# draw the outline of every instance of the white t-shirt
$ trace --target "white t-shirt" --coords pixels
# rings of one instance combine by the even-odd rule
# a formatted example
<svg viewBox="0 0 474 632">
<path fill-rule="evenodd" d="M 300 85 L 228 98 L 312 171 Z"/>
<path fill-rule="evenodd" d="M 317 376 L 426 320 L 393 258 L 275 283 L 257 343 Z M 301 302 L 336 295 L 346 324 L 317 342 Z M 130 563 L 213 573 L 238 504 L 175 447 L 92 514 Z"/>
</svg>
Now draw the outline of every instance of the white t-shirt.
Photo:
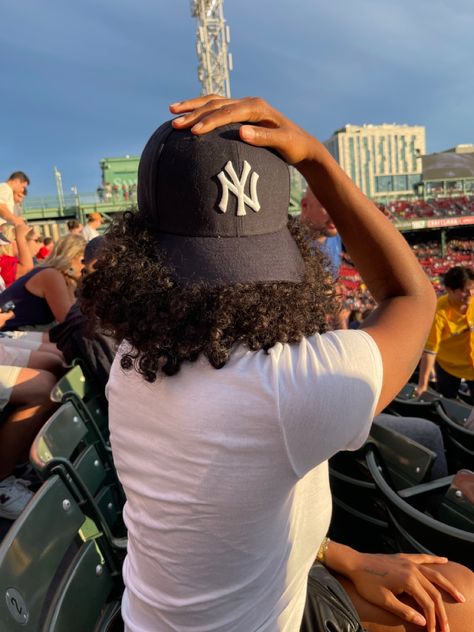
<svg viewBox="0 0 474 632">
<path fill-rule="evenodd" d="M 128 552 L 123 571 L 126 588 L 121 611 L 128 632 L 298 632 L 306 596 L 307 575 L 330 523 L 331 507 L 327 459 L 340 449 L 358 449 L 367 437 L 382 383 L 382 361 L 377 345 L 366 332 L 349 330 L 317 335 L 293 345 L 277 344 L 267 353 L 236 348 L 222 370 L 213 369 L 204 357 L 184 365 L 175 377 L 160 376 L 154 384 L 147 383 L 135 371 L 125 372 L 120 368 L 120 350 L 114 362 L 108 386 L 110 428 L 114 460 L 128 499 L 123 511 L 129 534 Z"/>
<path fill-rule="evenodd" d="M 14 211 L 14 200 L 13 191 L 9 185 L 5 182 L 0 183 L 0 204 L 5 204 L 8 208 L 11 213 L 15 212 Z M 6 223 L 6 220 L 0 217 L 0 226 Z"/>
<path fill-rule="evenodd" d="M 88 224 L 87 224 L 83 227 L 82 231 L 82 235 L 86 241 L 90 241 L 96 237 L 99 236 L 99 232 Z"/>
</svg>

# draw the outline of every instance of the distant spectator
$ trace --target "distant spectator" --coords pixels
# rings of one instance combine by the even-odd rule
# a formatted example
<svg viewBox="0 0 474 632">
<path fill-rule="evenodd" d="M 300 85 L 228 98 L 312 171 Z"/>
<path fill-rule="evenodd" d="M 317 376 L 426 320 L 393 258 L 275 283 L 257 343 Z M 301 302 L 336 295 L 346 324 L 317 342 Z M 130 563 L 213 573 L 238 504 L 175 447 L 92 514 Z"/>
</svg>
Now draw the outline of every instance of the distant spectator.
<svg viewBox="0 0 474 632">
<path fill-rule="evenodd" d="M 329 257 L 332 265 L 332 272 L 334 276 L 337 276 L 341 260 L 341 254 L 342 250 L 341 239 L 331 217 L 313 193 L 309 187 L 308 187 L 301 201 L 301 220 L 306 223 L 319 232 L 319 236 L 317 239 L 317 244 L 324 254 Z"/>
<path fill-rule="evenodd" d="M 467 382 L 472 397 L 474 397 L 474 303 L 472 299 L 474 294 L 474 270 L 468 267 L 456 266 L 448 271 L 444 278 L 446 293 L 438 299 L 435 318 L 421 358 L 417 396 L 423 394 L 428 388 L 429 378 L 434 368 L 436 375 L 436 388 L 444 397 L 456 398 L 460 384 L 463 379 Z"/>
<path fill-rule="evenodd" d="M 80 235 L 82 234 L 83 226 L 78 220 L 74 219 L 71 219 L 67 221 L 67 225 L 68 231 L 70 234 L 75 234 Z"/>
<path fill-rule="evenodd" d="M 103 219 L 101 213 L 93 212 L 88 215 L 88 220 L 82 231 L 82 235 L 86 241 L 90 241 L 99 235 L 98 229 L 101 225 L 103 223 Z"/>
<path fill-rule="evenodd" d="M 80 359 L 88 372 L 94 376 L 94 380 L 105 389 L 116 350 L 116 343 L 109 337 L 96 332 L 92 334 L 87 330 L 84 316 L 81 310 L 79 302 L 74 303 L 63 322 L 52 328 L 49 332 L 50 341 L 56 343 L 58 349 L 62 352 L 67 363 L 71 363 L 76 358 Z M 83 275 L 93 274 L 95 264 L 103 247 L 104 237 L 100 236 L 88 242 L 84 252 L 84 264 Z"/>
<path fill-rule="evenodd" d="M 39 260 L 46 259 L 51 252 L 54 246 L 54 240 L 50 237 L 44 237 L 43 240 L 42 245 L 37 252 L 36 257 Z"/>
<path fill-rule="evenodd" d="M 6 323 L 5 330 L 15 330 L 27 327 L 43 327 L 50 325 L 55 321 L 62 322 L 65 318 L 70 308 L 75 301 L 75 291 L 83 266 L 83 255 L 86 242 L 80 235 L 67 235 L 58 241 L 49 257 L 39 266 L 17 280 L 8 288 L 0 294 L 0 305 L 8 301 L 13 301 L 15 305 L 15 317 Z"/>
<path fill-rule="evenodd" d="M 33 258 L 33 262 L 35 266 L 39 264 L 39 259 L 38 261 L 37 255 L 41 247 L 42 243 L 42 238 L 38 232 L 33 228 L 27 235 L 27 243 L 31 254 Z"/>
<path fill-rule="evenodd" d="M 15 206 L 15 202 L 14 193 L 25 194 L 26 186 L 30 184 L 30 181 L 27 175 L 21 171 L 13 172 L 6 182 L 0 183 L 0 225 L 4 224 L 7 222 L 17 225 L 24 223 L 24 219 L 22 217 L 16 216 L 14 212 Z"/>
<path fill-rule="evenodd" d="M 9 225 L 4 228 L 2 235 L 3 239 L 0 242 L 0 273 L 7 288 L 18 278 L 32 270 L 34 265 L 33 256 L 30 249 L 28 239 L 28 234 L 33 234 L 33 230 L 27 224 L 21 224 L 17 226 Z"/>
</svg>

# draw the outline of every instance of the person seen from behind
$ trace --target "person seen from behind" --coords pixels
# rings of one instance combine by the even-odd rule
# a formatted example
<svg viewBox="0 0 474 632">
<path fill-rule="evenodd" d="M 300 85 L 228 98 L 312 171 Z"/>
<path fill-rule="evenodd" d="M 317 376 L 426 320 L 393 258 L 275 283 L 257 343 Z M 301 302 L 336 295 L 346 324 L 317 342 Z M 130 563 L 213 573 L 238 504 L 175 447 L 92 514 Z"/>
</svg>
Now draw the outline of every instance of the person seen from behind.
<svg viewBox="0 0 474 632">
<path fill-rule="evenodd" d="M 372 418 L 389 403 L 412 374 L 431 324 L 435 305 L 434 291 L 403 237 L 350 180 L 321 143 L 261 99 L 227 99 L 209 96 L 173 104 L 171 112 L 180 117 L 157 128 L 143 151 L 139 165 L 138 213 L 125 213 L 106 234 L 104 250 L 92 273 L 84 278 L 81 302 L 85 314 L 122 343 L 112 367 L 108 387 L 110 435 L 115 463 L 127 497 L 124 513 L 128 529 L 128 549 L 123 571 L 125 589 L 121 607 L 126 631 L 294 632 L 316 630 L 317 592 L 311 592 L 316 557 L 339 577 L 358 612 L 347 620 L 347 630 L 362 630 L 359 619 L 372 631 L 425 629 L 459 632 L 474 615 L 474 582 L 471 570 L 432 555 L 367 555 L 325 538 L 332 513 L 327 461 L 338 450 L 359 448 L 367 438 Z M 297 168 L 329 212 L 352 258 L 379 306 L 358 330 L 327 331 L 326 315 L 334 309 L 334 288 L 321 254 L 309 248 L 310 233 L 300 221 L 288 218 L 289 180 L 287 162 Z M 407 313 L 417 326 L 406 330 Z"/>
<path fill-rule="evenodd" d="M 445 294 L 439 297 L 437 303 L 435 317 L 421 357 L 418 385 L 416 391 L 416 396 L 421 396 L 428 388 L 430 376 L 434 368 L 436 377 L 436 390 L 444 396 L 456 399 L 461 381 L 465 380 L 470 390 L 470 396 L 474 398 L 474 271 L 471 267 L 456 266 L 448 270 L 444 277 Z"/>
<path fill-rule="evenodd" d="M 68 233 L 81 235 L 82 234 L 83 226 L 78 220 L 74 219 L 71 219 L 67 221 L 67 225 Z"/>
</svg>

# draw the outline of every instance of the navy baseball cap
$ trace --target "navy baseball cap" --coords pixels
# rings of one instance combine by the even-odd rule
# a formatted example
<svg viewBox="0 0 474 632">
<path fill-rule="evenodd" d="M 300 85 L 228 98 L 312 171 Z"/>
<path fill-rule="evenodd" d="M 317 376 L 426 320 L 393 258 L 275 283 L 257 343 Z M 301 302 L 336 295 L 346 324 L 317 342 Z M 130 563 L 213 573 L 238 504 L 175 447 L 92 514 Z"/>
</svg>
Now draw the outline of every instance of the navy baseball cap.
<svg viewBox="0 0 474 632">
<path fill-rule="evenodd" d="M 204 281 L 210 285 L 278 281 L 301 282 L 304 274 L 304 263 L 299 250 L 287 227 L 290 186 L 289 170 L 285 161 L 275 152 L 269 149 L 250 145 L 241 140 L 239 134 L 240 124 L 227 125 L 203 135 L 194 135 L 188 130 L 175 130 L 169 120 L 155 131 L 144 148 L 138 170 L 138 205 L 140 214 L 146 217 L 159 247 L 177 281 L 187 285 Z"/>
</svg>

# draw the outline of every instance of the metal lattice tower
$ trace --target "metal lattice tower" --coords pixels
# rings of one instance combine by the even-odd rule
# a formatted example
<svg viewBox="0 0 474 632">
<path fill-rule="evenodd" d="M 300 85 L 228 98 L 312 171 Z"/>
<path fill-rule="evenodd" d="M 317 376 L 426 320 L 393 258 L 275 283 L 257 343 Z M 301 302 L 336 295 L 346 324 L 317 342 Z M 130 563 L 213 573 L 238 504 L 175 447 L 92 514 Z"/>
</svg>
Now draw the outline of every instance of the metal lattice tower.
<svg viewBox="0 0 474 632">
<path fill-rule="evenodd" d="M 191 0 L 191 13 L 198 21 L 196 36 L 196 47 L 198 58 L 198 77 L 202 87 L 202 94 L 209 94 L 214 93 L 227 97 L 231 97 L 229 73 L 232 69 L 232 57 L 228 50 L 228 45 L 230 41 L 230 29 L 225 23 L 223 5 L 224 0 Z"/>
</svg>

